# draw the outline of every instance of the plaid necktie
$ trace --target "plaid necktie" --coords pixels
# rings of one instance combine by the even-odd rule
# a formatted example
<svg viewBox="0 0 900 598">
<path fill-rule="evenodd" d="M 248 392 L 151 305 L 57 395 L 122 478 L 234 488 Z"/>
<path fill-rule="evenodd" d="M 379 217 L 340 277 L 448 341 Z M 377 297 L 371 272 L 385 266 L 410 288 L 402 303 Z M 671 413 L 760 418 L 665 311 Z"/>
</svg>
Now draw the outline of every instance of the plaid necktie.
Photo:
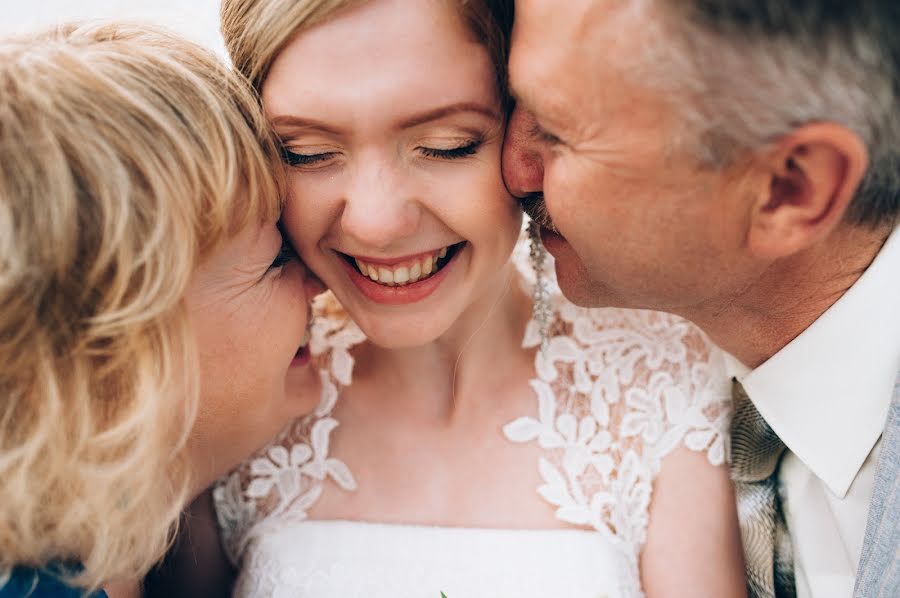
<svg viewBox="0 0 900 598">
<path fill-rule="evenodd" d="M 778 491 L 777 469 L 786 447 L 755 408 L 740 383 L 733 380 L 733 393 L 735 412 L 731 428 L 731 476 L 735 483 L 738 511 L 747 572 L 747 587 L 750 598 L 792 598 L 796 596 L 794 582 L 792 549 Z"/>
</svg>

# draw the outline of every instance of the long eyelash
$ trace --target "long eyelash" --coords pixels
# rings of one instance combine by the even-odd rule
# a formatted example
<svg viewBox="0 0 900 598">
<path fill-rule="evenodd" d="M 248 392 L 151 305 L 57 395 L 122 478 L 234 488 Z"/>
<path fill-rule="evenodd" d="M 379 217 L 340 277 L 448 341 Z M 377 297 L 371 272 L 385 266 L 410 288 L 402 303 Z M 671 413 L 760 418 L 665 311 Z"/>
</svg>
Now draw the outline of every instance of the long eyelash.
<svg viewBox="0 0 900 598">
<path fill-rule="evenodd" d="M 443 159 L 458 159 L 473 155 L 477 152 L 484 141 L 478 139 L 456 148 L 446 149 L 440 149 L 423 147 L 421 150 L 424 155 L 429 157 Z"/>
<path fill-rule="evenodd" d="M 328 153 L 313 154 L 309 155 L 299 154 L 291 151 L 285 147 L 281 147 L 281 156 L 283 161 L 290 166 L 296 166 L 309 165 L 324 161 L 330 158 L 332 154 Z"/>
</svg>

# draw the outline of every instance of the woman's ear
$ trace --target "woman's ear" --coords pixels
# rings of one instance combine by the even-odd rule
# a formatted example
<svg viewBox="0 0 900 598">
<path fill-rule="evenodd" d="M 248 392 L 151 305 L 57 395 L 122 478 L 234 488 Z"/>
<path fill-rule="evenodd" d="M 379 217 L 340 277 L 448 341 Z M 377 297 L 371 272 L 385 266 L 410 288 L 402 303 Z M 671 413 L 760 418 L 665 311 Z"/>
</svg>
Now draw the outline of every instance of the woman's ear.
<svg viewBox="0 0 900 598">
<path fill-rule="evenodd" d="M 826 237 L 840 223 L 866 172 L 869 158 L 866 146 L 858 135 L 845 127 L 835 123 L 816 123 L 802 126 L 780 140 L 771 151 L 759 157 L 761 171 L 765 171 L 764 184 L 768 187 L 759 193 L 752 212 L 748 241 L 749 249 L 759 257 L 775 259 L 789 256 L 810 247 Z"/>
</svg>

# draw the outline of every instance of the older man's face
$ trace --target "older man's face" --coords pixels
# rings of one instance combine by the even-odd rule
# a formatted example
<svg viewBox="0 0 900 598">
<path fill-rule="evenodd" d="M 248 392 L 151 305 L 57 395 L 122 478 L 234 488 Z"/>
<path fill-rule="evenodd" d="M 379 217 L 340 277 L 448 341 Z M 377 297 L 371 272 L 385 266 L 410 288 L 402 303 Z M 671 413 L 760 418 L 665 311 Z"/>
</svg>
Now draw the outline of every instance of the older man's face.
<svg viewBox="0 0 900 598">
<path fill-rule="evenodd" d="M 508 186 L 529 212 L 539 191 L 544 193 L 548 213 L 559 235 L 543 229 L 544 244 L 554 256 L 560 284 L 567 297 L 580 304 L 655 308 L 684 313 L 735 285 L 722 271 L 739 244 L 745 210 L 738 209 L 740 195 L 721 173 L 701 170 L 694 159 L 678 144 L 679 118 L 667 94 L 641 85 L 649 44 L 661 41 L 650 21 L 626 0 L 568 0 L 564 7 L 556 0 L 517 0 L 510 68 L 511 84 L 519 102 L 510 122 L 504 154 L 504 175 Z"/>
</svg>

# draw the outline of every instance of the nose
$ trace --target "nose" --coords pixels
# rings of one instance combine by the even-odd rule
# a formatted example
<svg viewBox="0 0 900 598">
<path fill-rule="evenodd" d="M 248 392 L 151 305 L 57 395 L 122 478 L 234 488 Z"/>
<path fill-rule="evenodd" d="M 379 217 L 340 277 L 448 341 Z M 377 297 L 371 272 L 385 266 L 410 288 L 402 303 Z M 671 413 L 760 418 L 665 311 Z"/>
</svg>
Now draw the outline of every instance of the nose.
<svg viewBox="0 0 900 598">
<path fill-rule="evenodd" d="M 421 203 L 415 200 L 415 194 L 411 189 L 411 177 L 404 174 L 401 166 L 389 160 L 375 157 L 367 159 L 361 156 L 351 172 L 352 178 L 346 188 L 341 223 L 344 234 L 354 239 L 361 247 L 389 254 L 394 246 L 416 232 L 421 215 Z"/>
<path fill-rule="evenodd" d="M 532 132 L 535 121 L 529 112 L 517 106 L 510 117 L 504 142 L 502 161 L 502 168 L 505 184 L 512 195 L 518 198 L 522 198 L 542 192 L 544 171 L 542 157 L 533 137 Z"/>
</svg>

